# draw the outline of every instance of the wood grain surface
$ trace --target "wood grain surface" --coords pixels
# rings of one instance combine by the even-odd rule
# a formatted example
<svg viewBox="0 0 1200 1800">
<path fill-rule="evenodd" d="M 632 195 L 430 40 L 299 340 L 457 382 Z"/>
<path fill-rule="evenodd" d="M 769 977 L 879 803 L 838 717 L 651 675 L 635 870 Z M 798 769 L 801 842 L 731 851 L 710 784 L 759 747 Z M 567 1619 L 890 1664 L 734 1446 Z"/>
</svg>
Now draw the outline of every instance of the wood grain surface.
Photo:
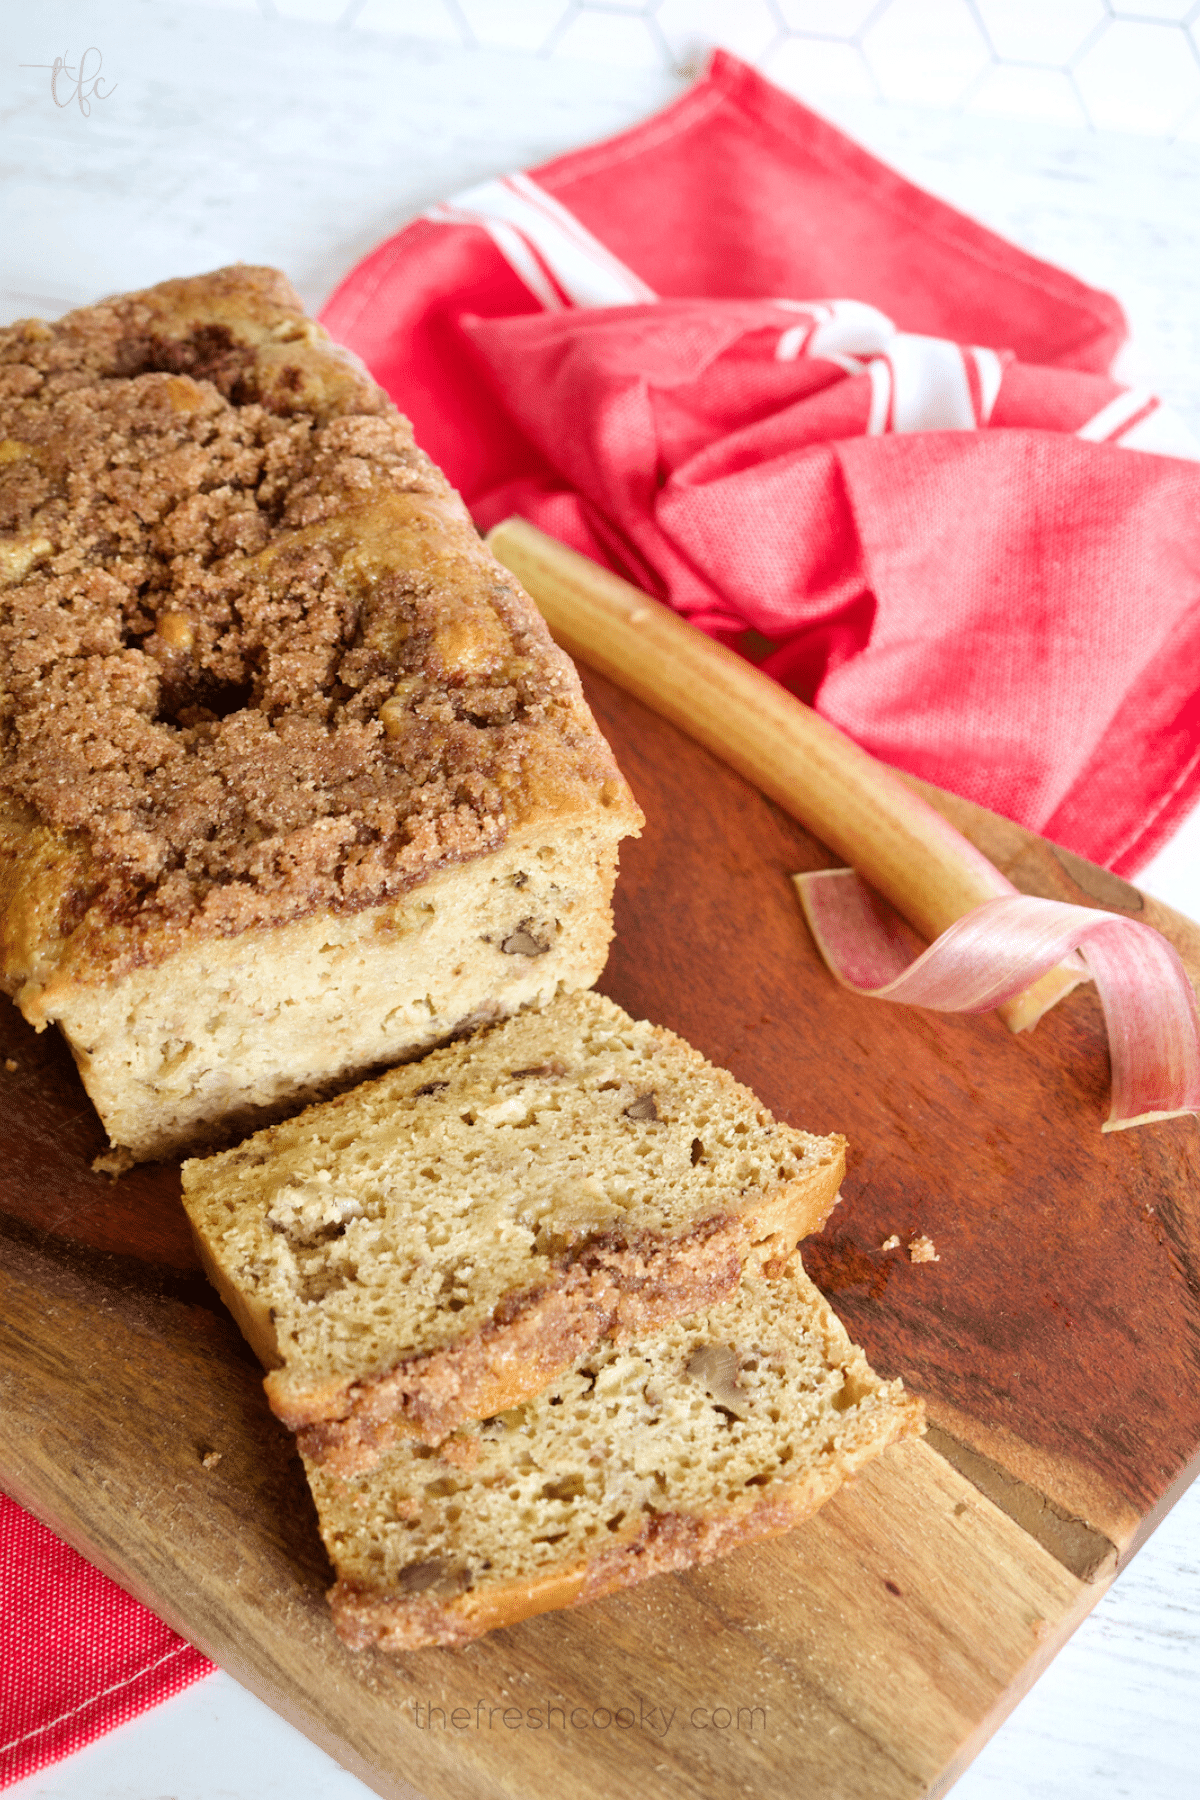
<svg viewBox="0 0 1200 1800">
<path fill-rule="evenodd" d="M 321 1593 L 329 1578 L 299 1460 L 265 1405 L 258 1367 L 194 1264 L 172 1166 L 137 1169 L 114 1184 L 88 1168 L 103 1138 L 62 1045 L 4 1009 L 0 1071 L 0 1484 L 384 1795 L 534 1796 L 557 1781 L 571 1797 L 759 1794 L 883 1800 L 942 1792 L 1097 1598 L 1117 1563 L 1193 1470 L 1200 1449 L 1197 1134 L 1192 1120 L 1102 1137 L 1108 1062 L 1094 996 L 1074 994 L 1029 1037 L 1014 1038 L 992 1018 L 952 1019 L 856 1000 L 834 984 L 807 940 L 787 876 L 828 861 L 820 846 L 713 758 L 604 682 L 587 677 L 590 698 L 649 817 L 645 837 L 624 850 L 616 943 L 602 986 L 625 1007 L 667 1023 L 755 1088 L 779 1115 L 817 1131 L 843 1130 L 853 1146 L 843 1201 L 805 1259 L 882 1374 L 900 1373 L 930 1404 L 932 1440 L 892 1450 L 802 1530 L 708 1568 L 495 1634 L 462 1652 L 349 1656 L 335 1640 Z M 941 802 L 1022 886 L 1152 917 L 1198 969 L 1196 931 L 1020 830 L 945 798 Z M 934 1238 L 940 1261 L 915 1265 L 881 1241 L 921 1231 Z"/>
<path fill-rule="evenodd" d="M 1051 1505 L 1049 1524 L 1084 1523 L 1094 1539 L 1082 1561 L 1136 1544 L 1141 1522 L 1192 1470 L 1200 1435 L 1200 1135 L 1194 1118 L 1104 1135 L 1109 1069 L 1100 1003 L 1089 985 L 1070 994 L 1032 1032 L 1013 1037 L 993 1014 L 968 1019 L 867 1002 L 836 985 L 807 944 L 787 875 L 833 862 L 801 827 L 695 744 L 593 673 L 588 695 L 650 820 L 642 840 L 623 851 L 618 937 L 601 985 L 630 1010 L 653 1014 L 752 1087 L 781 1118 L 817 1131 L 842 1130 L 851 1142 L 843 1202 L 804 1260 L 881 1373 L 900 1375 L 925 1398 L 941 1431 L 1024 1483 Z M 1168 931 L 1194 975 L 1200 972 L 1200 931 L 1115 878 L 978 808 L 923 788 L 1026 891 L 1131 913 Z M 914 1265 L 884 1240 L 931 1236 L 940 1261 Z"/>
</svg>

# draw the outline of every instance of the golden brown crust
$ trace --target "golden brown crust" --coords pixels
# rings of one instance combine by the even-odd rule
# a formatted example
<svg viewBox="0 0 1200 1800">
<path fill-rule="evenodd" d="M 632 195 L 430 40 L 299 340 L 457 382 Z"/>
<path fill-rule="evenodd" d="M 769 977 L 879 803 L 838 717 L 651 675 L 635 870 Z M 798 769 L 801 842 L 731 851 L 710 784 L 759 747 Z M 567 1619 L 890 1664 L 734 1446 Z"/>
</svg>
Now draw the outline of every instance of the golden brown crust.
<svg viewBox="0 0 1200 1800">
<path fill-rule="evenodd" d="M 550 1379 L 603 1338 L 626 1343 L 688 1313 L 704 1311 L 735 1292 L 748 1256 L 754 1252 L 773 1274 L 804 1236 L 821 1227 L 834 1204 L 844 1172 L 845 1140 L 835 1137 L 832 1157 L 799 1180 L 778 1184 L 764 1205 L 738 1218 L 718 1212 L 673 1237 L 651 1231 L 607 1230 L 559 1255 L 550 1278 L 527 1290 L 507 1295 L 481 1330 L 459 1342 L 411 1357 L 372 1379 L 301 1386 L 282 1369 L 270 1371 L 264 1383 L 271 1407 L 285 1425 L 299 1432 L 301 1450 L 310 1461 L 345 1476 L 371 1467 L 382 1451 L 404 1436 L 437 1445 L 465 1421 L 493 1415 L 540 1393 Z"/>
<path fill-rule="evenodd" d="M 654 1330 L 683 1313 L 705 1310 L 733 1293 L 741 1277 L 748 1241 L 743 1221 L 717 1213 L 671 1239 L 647 1230 L 632 1234 L 616 1229 L 599 1234 L 558 1260 L 550 1278 L 532 1289 L 506 1296 L 483 1327 L 467 1340 L 413 1357 L 371 1381 L 341 1384 L 335 1395 L 306 1396 L 310 1405 L 334 1403 L 346 1408 L 346 1417 L 308 1422 L 289 1409 L 290 1398 L 282 1371 L 271 1372 L 264 1383 L 274 1411 L 290 1428 L 299 1430 L 300 1449 L 312 1461 L 342 1476 L 372 1467 L 380 1452 L 404 1436 L 437 1445 L 464 1421 L 490 1416 L 540 1392 L 551 1379 L 604 1337 L 620 1342 Z"/>
<path fill-rule="evenodd" d="M 338 1579 L 330 1596 L 339 1632 L 351 1647 L 404 1651 L 430 1644 L 455 1645 L 548 1608 L 582 1603 L 667 1571 L 680 1571 L 801 1523 L 890 1443 L 924 1429 L 923 1406 L 896 1381 L 880 1381 L 808 1277 L 796 1252 L 778 1279 L 749 1276 L 732 1298 L 633 1343 L 597 1345 L 532 1401 L 464 1429 L 438 1451 L 399 1444 L 369 1473 L 342 1479 L 305 1460 L 322 1533 Z"/>
<path fill-rule="evenodd" d="M 0 333 L 0 795 L 0 876 L 12 905 L 0 978 L 37 1020 L 54 1010 L 53 982 L 88 980 L 166 957 L 187 937 L 282 924 L 322 909 L 346 913 L 393 899 L 442 867 L 492 851 L 516 822 L 545 813 L 609 810 L 616 834 L 638 826 L 638 813 L 583 702 L 577 678 L 523 592 L 481 545 L 465 509 L 369 376 L 308 320 L 287 282 L 273 271 L 239 267 L 108 301 L 48 325 L 26 321 Z"/>
<path fill-rule="evenodd" d="M 341 1579 L 327 1593 L 340 1639 L 353 1651 L 374 1647 L 394 1653 L 435 1645 L 458 1647 L 494 1629 L 513 1624 L 544 1611 L 586 1603 L 658 1575 L 708 1563 L 754 1541 L 789 1531 L 811 1517 L 855 1469 L 833 1460 L 789 1484 L 775 1483 L 761 1497 L 749 1496 L 726 1509 L 707 1514 L 668 1512 L 647 1515 L 629 1535 L 586 1563 L 536 1579 L 456 1591 L 385 1596 Z M 904 1396 L 866 1454 L 871 1455 L 891 1442 L 924 1431 L 924 1405 L 918 1398 Z"/>
</svg>

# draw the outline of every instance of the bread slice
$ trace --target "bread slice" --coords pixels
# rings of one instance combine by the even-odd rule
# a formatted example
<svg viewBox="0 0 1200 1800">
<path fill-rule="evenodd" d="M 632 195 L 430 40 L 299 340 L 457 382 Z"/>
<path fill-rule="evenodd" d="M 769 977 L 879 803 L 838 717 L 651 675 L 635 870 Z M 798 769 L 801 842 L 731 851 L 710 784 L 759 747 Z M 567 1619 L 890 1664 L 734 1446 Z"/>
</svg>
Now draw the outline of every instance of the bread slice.
<svg viewBox="0 0 1200 1800">
<path fill-rule="evenodd" d="M 61 1027 L 114 1145 L 141 1159 L 235 1136 L 370 1069 L 419 1054 L 461 1030 L 595 980 L 607 956 L 618 840 L 639 828 L 641 815 L 587 709 L 573 665 L 553 644 L 531 601 L 482 544 L 463 505 L 364 368 L 311 321 L 282 275 L 241 265 L 0 331 L 0 984 L 37 1028 Z"/>
<path fill-rule="evenodd" d="M 892 1441 L 923 1430 L 923 1406 L 896 1382 L 880 1382 L 803 1269 L 798 1252 L 778 1280 L 749 1276 L 733 1298 L 696 1317 L 676 1321 L 651 1341 L 597 1347 L 535 1399 L 458 1432 L 437 1451 L 411 1444 L 396 1447 L 370 1472 L 344 1481 L 307 1459 L 322 1535 L 338 1578 L 330 1596 L 337 1631 L 349 1647 L 404 1651 L 435 1644 L 456 1645 L 544 1610 L 576 1605 L 658 1574 L 711 1560 L 755 1539 L 789 1530 L 814 1512 L 843 1482 Z"/>
<path fill-rule="evenodd" d="M 844 1142 L 779 1125 L 748 1091 L 668 1031 L 632 1019 L 599 994 L 575 992 L 447 1048 L 255 1136 L 238 1149 L 183 1164 L 184 1200 L 207 1271 L 270 1372 L 265 1383 L 272 1409 L 301 1439 L 307 1457 L 342 1472 L 364 1467 L 401 1434 L 435 1444 L 461 1424 L 520 1404 L 602 1339 L 643 1335 L 732 1293 L 746 1264 L 781 1266 L 800 1236 L 822 1225 L 835 1200 L 844 1166 Z"/>
</svg>

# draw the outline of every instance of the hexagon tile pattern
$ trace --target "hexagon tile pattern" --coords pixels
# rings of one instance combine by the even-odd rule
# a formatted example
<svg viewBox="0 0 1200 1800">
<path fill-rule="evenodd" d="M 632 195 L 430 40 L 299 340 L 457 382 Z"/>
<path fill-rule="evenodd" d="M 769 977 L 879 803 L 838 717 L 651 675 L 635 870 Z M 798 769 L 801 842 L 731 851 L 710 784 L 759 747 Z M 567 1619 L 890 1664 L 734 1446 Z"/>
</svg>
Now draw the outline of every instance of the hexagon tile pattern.
<svg viewBox="0 0 1200 1800">
<path fill-rule="evenodd" d="M 694 73 L 714 45 L 732 50 L 804 100 L 863 99 L 1043 121 L 1103 132 L 1130 132 L 1200 142 L 1200 0 L 214 0 L 254 9 L 283 25 L 290 20 L 462 45 L 501 47 L 518 54 Z"/>
</svg>

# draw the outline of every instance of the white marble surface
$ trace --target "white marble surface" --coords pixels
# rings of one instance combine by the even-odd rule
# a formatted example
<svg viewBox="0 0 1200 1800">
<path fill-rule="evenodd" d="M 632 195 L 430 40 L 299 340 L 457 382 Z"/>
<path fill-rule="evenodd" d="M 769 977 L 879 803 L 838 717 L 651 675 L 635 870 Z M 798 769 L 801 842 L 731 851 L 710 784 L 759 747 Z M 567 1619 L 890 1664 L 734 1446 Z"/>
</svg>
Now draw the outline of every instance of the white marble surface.
<svg viewBox="0 0 1200 1800">
<path fill-rule="evenodd" d="M 1133 318 L 1149 378 L 1200 429 L 1200 150 L 1192 101 L 1167 118 L 1154 102 L 1154 58 L 1162 49 L 1194 59 L 1200 7 L 1167 0 L 1112 9 L 1095 0 L 861 0 L 707 0 L 302 0 L 112 0 L 47 0 L 19 9 L 9 0 L 1 68 L 0 317 L 55 312 L 105 293 L 239 259 L 280 263 L 316 305 L 357 256 L 427 202 L 492 173 L 528 164 L 631 122 L 679 90 L 671 65 L 715 36 L 729 38 L 907 173 L 1033 249 L 1118 292 Z M 1188 1800 L 1200 1790 L 1200 1489 L 1191 1490 L 956 1788 L 962 1800 Z M 222 1673 L 6 1793 L 21 1800 L 346 1800 L 368 1791 Z M 1149 890 L 1200 919 L 1200 814 L 1140 877 Z M 51 66 L 57 55 L 72 64 L 92 44 L 104 60 L 89 116 L 50 95 Z M 1084 90 L 1091 92 L 1093 120 L 1156 136 L 1081 129 Z M 1190 65 L 1172 66 L 1169 96 L 1191 94 Z M 761 12 L 773 32 L 739 42 Z M 965 46 L 979 63 L 955 88 Z M 1153 39 L 1108 30 L 1141 22 Z M 980 62 L 971 31 L 990 46 Z"/>
</svg>

